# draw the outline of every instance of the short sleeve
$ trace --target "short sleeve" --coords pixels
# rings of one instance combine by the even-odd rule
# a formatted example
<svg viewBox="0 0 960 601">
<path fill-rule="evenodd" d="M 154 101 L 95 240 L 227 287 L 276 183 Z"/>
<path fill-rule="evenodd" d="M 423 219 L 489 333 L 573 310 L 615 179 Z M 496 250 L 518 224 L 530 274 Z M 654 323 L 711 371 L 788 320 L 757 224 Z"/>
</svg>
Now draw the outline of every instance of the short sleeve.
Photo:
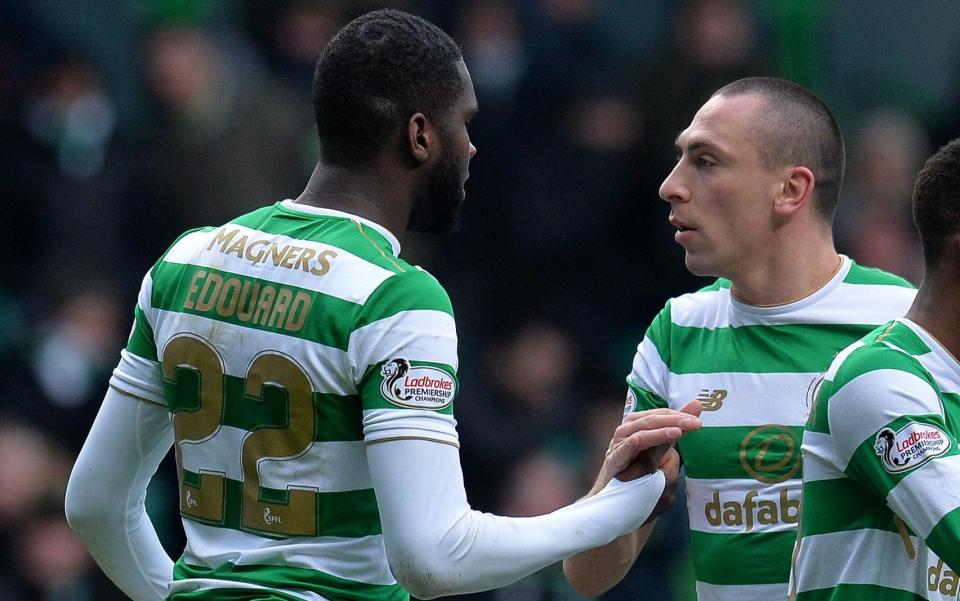
<svg viewBox="0 0 960 601">
<path fill-rule="evenodd" d="M 362 308 L 349 341 L 348 355 L 363 406 L 365 439 L 368 443 L 387 438 L 428 438 L 456 444 L 457 438 L 453 418 L 453 402 L 459 389 L 456 327 L 449 297 L 437 281 L 427 273 L 417 268 L 389 277 L 369 298 Z"/>
<path fill-rule="evenodd" d="M 152 288 L 152 278 L 148 273 L 143 280 L 134 313 L 134 321 L 126 347 L 121 352 L 121 358 L 110 379 L 110 386 L 122 393 L 158 404 L 166 404 L 161 370 L 158 360 L 153 327 L 150 317 L 153 312 L 151 304 Z"/>
<path fill-rule="evenodd" d="M 827 410 L 830 433 L 841 469 L 847 476 L 880 498 L 949 565 L 960 565 L 960 453 L 956 438 L 948 427 L 938 391 L 928 379 L 916 372 L 908 357 L 888 354 L 889 358 L 880 366 L 874 359 L 869 372 L 862 368 L 866 361 L 855 354 L 838 373 L 838 380 L 846 380 L 829 398 Z"/>
<path fill-rule="evenodd" d="M 647 330 L 643 339 L 638 346 L 627 381 L 628 387 L 625 414 L 635 411 L 640 411 L 668 407 L 666 386 L 670 348 L 669 346 L 670 302 L 655 318 Z"/>
</svg>

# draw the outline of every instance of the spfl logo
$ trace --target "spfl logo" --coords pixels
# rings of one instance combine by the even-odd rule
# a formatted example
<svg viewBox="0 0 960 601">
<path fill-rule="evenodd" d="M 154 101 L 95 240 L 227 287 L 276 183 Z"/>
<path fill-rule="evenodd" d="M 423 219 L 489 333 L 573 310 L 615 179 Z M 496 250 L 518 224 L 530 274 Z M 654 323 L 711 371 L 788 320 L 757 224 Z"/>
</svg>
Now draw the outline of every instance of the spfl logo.
<svg viewBox="0 0 960 601">
<path fill-rule="evenodd" d="M 921 465 L 932 458 L 942 455 L 948 451 L 951 443 L 945 432 L 933 425 L 915 422 L 911 422 L 896 432 L 889 428 L 882 428 L 875 439 L 874 451 L 881 459 L 884 469 L 890 473 L 899 473 L 912 469 Z"/>
<path fill-rule="evenodd" d="M 405 407 L 421 409 L 441 409 L 452 403 L 456 390 L 456 382 L 448 373 L 439 368 L 428 366 L 412 366 L 409 361 L 403 358 L 396 358 L 388 361 L 380 368 L 383 379 L 381 386 L 381 393 L 385 399 L 394 404 Z"/>
</svg>

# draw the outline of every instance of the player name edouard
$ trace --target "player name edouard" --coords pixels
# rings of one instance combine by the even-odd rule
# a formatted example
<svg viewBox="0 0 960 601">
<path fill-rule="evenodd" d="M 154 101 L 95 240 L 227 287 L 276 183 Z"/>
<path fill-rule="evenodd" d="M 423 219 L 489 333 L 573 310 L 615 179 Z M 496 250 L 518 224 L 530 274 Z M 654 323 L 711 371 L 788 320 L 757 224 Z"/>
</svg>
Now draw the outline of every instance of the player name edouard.
<svg viewBox="0 0 960 601">
<path fill-rule="evenodd" d="M 234 276 L 224 277 L 217 273 L 200 269 L 193 274 L 182 307 L 192 312 L 206 313 L 214 311 L 222 318 L 234 318 L 242 322 L 298 333 L 305 325 L 313 300 L 312 296 L 302 291 L 279 285 L 265 284 Z"/>
</svg>

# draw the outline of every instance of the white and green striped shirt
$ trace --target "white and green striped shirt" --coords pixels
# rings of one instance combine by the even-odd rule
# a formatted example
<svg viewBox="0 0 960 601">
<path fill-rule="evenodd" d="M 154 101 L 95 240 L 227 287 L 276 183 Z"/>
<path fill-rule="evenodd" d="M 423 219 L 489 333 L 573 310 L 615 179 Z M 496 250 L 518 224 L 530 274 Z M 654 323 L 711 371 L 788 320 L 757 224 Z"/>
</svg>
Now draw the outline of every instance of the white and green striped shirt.
<svg viewBox="0 0 960 601">
<path fill-rule="evenodd" d="M 386 560 L 377 505 L 366 460 L 365 443 L 399 437 L 424 438 L 457 445 L 451 405 L 458 388 L 455 326 L 448 295 L 431 275 L 398 259 L 399 244 L 386 228 L 351 215 L 284 202 L 249 213 L 221 227 L 197 229 L 181 236 L 144 279 L 135 313 L 135 326 L 110 385 L 123 392 L 170 408 L 180 482 L 180 508 L 188 543 L 174 570 L 170 599 L 236 600 L 243 592 L 285 599 L 405 600 L 409 597 L 394 578 Z M 390 418 L 403 415 L 402 427 Z"/>
<path fill-rule="evenodd" d="M 916 291 L 903 279 L 878 270 L 861 267 L 844 256 L 838 273 L 822 288 L 800 301 L 773 307 L 756 307 L 739 302 L 730 293 L 730 282 L 722 279 L 700 291 L 671 299 L 652 323 L 638 349 L 628 381 L 628 409 L 679 408 L 693 399 L 701 399 L 703 430 L 683 436 L 678 446 L 686 469 L 686 486 L 692 556 L 700 601 L 768 601 L 787 597 L 790 562 L 800 510 L 801 466 L 799 452 L 803 425 L 808 417 L 808 390 L 836 353 L 882 323 L 907 312 Z"/>
<path fill-rule="evenodd" d="M 803 485 L 804 504 L 791 589 L 799 601 L 912 601 L 920 599 L 956 599 L 960 584 L 960 558 L 960 420 L 960 364 L 927 331 L 903 317 L 883 326 L 841 352 L 826 374 L 803 437 L 804 478 Z"/>
</svg>

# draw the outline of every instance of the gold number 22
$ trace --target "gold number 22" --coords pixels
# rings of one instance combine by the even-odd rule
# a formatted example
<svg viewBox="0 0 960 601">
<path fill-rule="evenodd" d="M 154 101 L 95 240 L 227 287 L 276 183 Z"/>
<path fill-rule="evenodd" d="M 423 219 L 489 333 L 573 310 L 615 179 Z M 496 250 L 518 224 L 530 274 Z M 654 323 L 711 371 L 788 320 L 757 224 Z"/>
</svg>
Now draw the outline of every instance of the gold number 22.
<svg viewBox="0 0 960 601">
<path fill-rule="evenodd" d="M 313 390 L 303 369 L 289 357 L 267 351 L 257 356 L 249 367 L 244 379 L 244 398 L 239 402 L 262 402 L 266 387 L 276 387 L 286 394 L 286 420 L 282 426 L 259 427 L 245 435 L 241 449 L 242 487 L 240 524 L 242 528 L 278 536 L 316 536 L 317 524 L 317 491 L 286 487 L 286 502 L 265 499 L 259 469 L 262 461 L 282 462 L 296 459 L 308 451 L 313 440 L 316 411 L 313 401 Z M 163 352 L 162 364 L 164 379 L 178 386 L 186 371 L 193 372 L 199 381 L 198 396 L 190 409 L 176 410 L 173 415 L 176 455 L 180 485 L 180 510 L 183 515 L 203 521 L 224 524 L 226 512 L 227 481 L 224 474 L 201 470 L 199 481 L 186 482 L 182 456 L 183 444 L 196 444 L 210 440 L 219 432 L 223 423 L 226 400 L 224 367 L 221 355 L 207 342 L 191 335 L 179 335 L 170 340 Z"/>
</svg>

